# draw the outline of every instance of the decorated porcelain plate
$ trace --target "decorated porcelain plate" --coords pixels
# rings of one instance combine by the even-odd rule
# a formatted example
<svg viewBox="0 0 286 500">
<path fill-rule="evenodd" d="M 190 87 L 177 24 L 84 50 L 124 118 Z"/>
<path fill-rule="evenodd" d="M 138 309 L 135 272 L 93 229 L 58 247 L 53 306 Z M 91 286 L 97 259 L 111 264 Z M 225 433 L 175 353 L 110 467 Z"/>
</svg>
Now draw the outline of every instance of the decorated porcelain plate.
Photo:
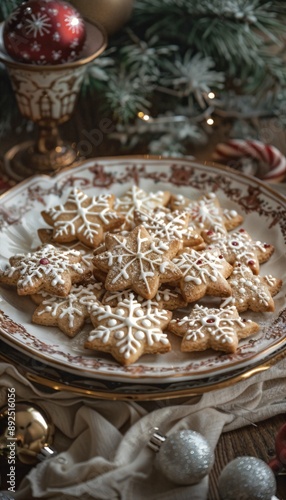
<svg viewBox="0 0 286 500">
<path fill-rule="evenodd" d="M 195 199 L 204 193 L 215 193 L 226 213 L 239 213 L 244 219 L 242 226 L 251 236 L 253 240 L 275 245 L 275 252 L 267 262 L 261 266 L 261 274 L 278 277 L 283 280 L 282 288 L 274 298 L 275 311 L 271 313 L 244 312 L 242 316 L 257 322 L 260 326 L 259 332 L 240 342 L 235 354 L 227 354 L 209 349 L 203 352 L 182 353 L 180 349 L 181 339 L 170 333 L 172 350 L 166 354 L 151 355 L 147 353 L 130 366 L 122 366 L 108 354 L 87 350 L 83 346 L 91 328 L 88 324 L 73 338 L 66 337 L 57 327 L 38 326 L 30 321 L 35 306 L 29 297 L 18 296 L 13 287 L 0 286 L 0 330 L 2 340 L 34 359 L 73 374 L 118 382 L 128 382 L 144 384 L 176 382 L 223 376 L 231 371 L 244 370 L 263 363 L 265 359 L 286 348 L 286 257 L 285 253 L 286 227 L 286 199 L 270 187 L 256 179 L 217 165 L 207 165 L 185 159 L 154 159 L 120 157 L 108 159 L 92 159 L 65 171 L 52 178 L 45 176 L 35 176 L 11 189 L 0 200 L 0 266 L 5 266 L 12 255 L 29 252 L 39 245 L 38 229 L 46 227 L 40 212 L 65 201 L 72 186 L 76 186 L 88 194 L 112 193 L 118 197 L 122 196 L 131 186 L 136 185 L 148 192 L 165 190 Z"/>
</svg>

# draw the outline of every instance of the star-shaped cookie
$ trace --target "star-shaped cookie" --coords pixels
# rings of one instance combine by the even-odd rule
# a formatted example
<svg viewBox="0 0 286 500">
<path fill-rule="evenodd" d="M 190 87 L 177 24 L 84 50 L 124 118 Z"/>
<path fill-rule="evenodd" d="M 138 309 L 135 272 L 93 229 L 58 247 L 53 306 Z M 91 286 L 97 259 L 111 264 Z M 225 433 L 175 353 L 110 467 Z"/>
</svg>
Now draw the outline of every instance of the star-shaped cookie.
<svg viewBox="0 0 286 500">
<path fill-rule="evenodd" d="M 230 263 L 239 262 L 247 265 L 252 270 L 253 274 L 259 275 L 260 263 L 266 262 L 274 252 L 274 245 L 259 241 L 254 241 L 245 229 L 242 228 L 223 237 L 218 237 L 216 233 L 211 230 L 207 231 L 204 236 L 209 249 L 218 249 Z"/>
<path fill-rule="evenodd" d="M 179 248 L 179 241 L 175 240 L 167 242 L 152 238 L 143 226 L 137 226 L 126 236 L 107 233 L 105 241 L 107 251 L 94 256 L 94 263 L 96 267 L 103 271 L 107 272 L 105 283 L 105 289 L 112 291 L 123 290 L 127 288 L 132 288 L 132 290 L 147 299 L 152 299 L 156 294 L 161 283 L 176 281 L 182 276 L 182 272 L 178 268 L 171 260 L 176 254 Z"/>
<path fill-rule="evenodd" d="M 0 283 L 17 286 L 17 291 L 19 295 L 30 295 L 42 290 L 54 295 L 67 296 L 73 283 L 77 283 L 84 280 L 85 277 L 90 275 L 89 269 L 84 265 L 82 265 L 82 258 L 80 252 L 73 250 L 64 251 L 48 244 L 43 246 L 37 251 L 26 254 L 18 254 L 10 258 L 10 264 L 6 266 L 4 270 L 0 270 Z"/>
<path fill-rule="evenodd" d="M 282 285 L 282 280 L 271 276 L 267 276 L 263 277 L 259 275 L 254 275 L 249 267 L 244 264 L 237 263 L 234 268 L 228 282 L 232 289 L 232 297 L 228 298 L 231 300 L 226 299 L 220 307 L 230 303 L 235 306 L 240 313 L 249 309 L 255 312 L 273 312 L 275 308 L 274 302 L 272 296 L 278 293 Z"/>
<path fill-rule="evenodd" d="M 239 340 L 247 337 L 255 333 L 259 330 L 259 325 L 251 320 L 245 320 L 240 317 L 238 311 L 234 306 L 230 306 L 224 309 L 209 308 L 196 304 L 190 314 L 182 318 L 178 318 L 174 319 L 169 323 L 168 330 L 183 338 L 181 345 L 182 352 L 203 351 L 209 348 L 230 353 L 234 353 L 237 349 Z"/>
<path fill-rule="evenodd" d="M 102 295 L 103 291 L 102 283 L 96 282 L 94 280 L 82 285 L 73 285 L 69 294 L 67 297 L 59 297 L 42 292 L 39 297 L 30 297 L 37 302 L 42 300 L 35 310 L 32 317 L 32 322 L 40 325 L 51 326 L 56 326 L 69 337 L 74 337 L 82 328 L 86 320 L 90 318 L 90 311 L 95 304 L 99 304 L 98 301 Z"/>
<path fill-rule="evenodd" d="M 188 227 L 190 216 L 189 212 L 177 211 L 172 212 L 165 209 L 155 209 L 152 213 L 148 214 L 135 210 L 134 215 L 135 225 L 141 224 L 146 228 L 150 235 L 165 241 L 170 241 L 173 239 L 179 240 L 181 248 L 190 246 L 193 247 L 197 247 L 204 243 L 203 239 L 197 231 Z"/>
<path fill-rule="evenodd" d="M 93 265 L 92 261 L 94 254 L 94 250 L 91 248 L 77 241 L 69 243 L 58 243 L 53 241 L 53 230 L 51 229 L 41 228 L 37 230 L 40 241 L 44 244 L 50 244 L 65 251 L 72 249 L 80 252 L 82 259 L 82 265 L 87 267 L 87 268 L 92 274 L 93 270 Z"/>
<path fill-rule="evenodd" d="M 224 258 L 222 255 L 215 252 L 207 251 L 198 252 L 193 249 L 186 249 L 173 259 L 174 264 L 180 269 L 183 275 L 180 280 L 179 284 L 183 297 L 189 302 L 193 302 L 207 295 L 225 297 L 231 295 L 231 288 L 226 279 L 231 273 L 233 268 Z"/>
<path fill-rule="evenodd" d="M 195 227 L 201 233 L 206 230 L 212 230 L 216 233 L 223 235 L 227 233 L 227 230 L 224 221 L 223 211 L 217 198 L 214 193 L 212 193 L 202 195 L 198 200 L 192 200 L 187 198 L 181 194 L 173 195 L 171 198 L 171 206 L 172 210 L 183 210 L 190 213 L 190 223 L 191 227 Z"/>
<path fill-rule="evenodd" d="M 42 211 L 41 214 L 48 225 L 53 226 L 53 238 L 54 242 L 60 242 L 64 243 L 78 240 L 90 247 L 95 248 L 103 241 L 105 232 L 112 230 L 121 226 L 126 219 L 122 214 L 118 214 L 113 208 L 115 201 L 115 196 L 112 194 L 104 194 L 90 197 L 79 189 L 73 188 L 70 192 L 65 203 L 60 205 L 55 206 L 47 210 Z"/>
<path fill-rule="evenodd" d="M 145 213 L 149 213 L 153 211 L 156 207 L 161 207 L 166 206 L 170 198 L 170 192 L 166 191 L 160 191 L 147 193 L 142 189 L 138 187 L 133 185 L 122 197 L 117 198 L 115 202 L 114 209 L 119 213 L 123 214 L 126 220 L 126 221 L 123 227 L 124 230 L 131 230 L 134 226 L 134 211 L 138 210 Z"/>
<path fill-rule="evenodd" d="M 91 331 L 87 340 L 83 346 L 88 349 L 103 351 L 110 353 L 118 362 L 124 365 L 129 365 L 135 362 L 139 357 L 145 353 L 165 353 L 171 350 L 171 345 L 166 334 L 162 332 L 167 326 L 172 316 L 172 312 L 159 309 L 152 311 L 142 307 L 131 294 L 129 298 L 122 301 L 114 309 L 107 305 L 103 306 L 95 306 L 91 312 L 91 320 L 95 328 Z"/>
</svg>

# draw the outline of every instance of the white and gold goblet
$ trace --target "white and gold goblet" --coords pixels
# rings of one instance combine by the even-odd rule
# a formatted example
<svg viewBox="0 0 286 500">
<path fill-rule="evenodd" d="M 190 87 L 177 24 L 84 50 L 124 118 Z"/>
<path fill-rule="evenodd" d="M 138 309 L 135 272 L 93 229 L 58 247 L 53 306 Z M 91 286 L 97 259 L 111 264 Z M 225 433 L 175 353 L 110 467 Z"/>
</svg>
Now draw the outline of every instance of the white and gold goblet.
<svg viewBox="0 0 286 500">
<path fill-rule="evenodd" d="M 105 29 L 97 24 L 86 21 L 86 43 L 81 57 L 74 61 L 56 65 L 36 65 L 18 62 L 14 60 L 7 54 L 3 41 L 3 23 L 0 27 L 0 62 L 4 63 L 7 69 L 21 114 L 26 118 L 36 123 L 38 130 L 37 140 L 27 141 L 14 147 L 5 153 L 5 167 L 8 174 L 17 180 L 23 179 L 35 174 L 43 173 L 51 175 L 64 168 L 73 164 L 77 158 L 77 151 L 72 145 L 63 141 L 59 132 L 59 125 L 69 120 L 74 111 L 88 63 L 90 63 L 102 53 L 106 46 L 107 40 Z"/>
</svg>

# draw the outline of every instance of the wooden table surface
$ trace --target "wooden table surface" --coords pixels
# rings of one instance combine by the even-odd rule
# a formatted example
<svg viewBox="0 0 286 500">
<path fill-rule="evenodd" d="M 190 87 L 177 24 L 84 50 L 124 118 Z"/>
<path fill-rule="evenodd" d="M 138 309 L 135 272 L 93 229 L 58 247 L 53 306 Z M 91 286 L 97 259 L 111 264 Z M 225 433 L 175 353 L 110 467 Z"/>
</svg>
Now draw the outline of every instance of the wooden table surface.
<svg viewBox="0 0 286 500">
<path fill-rule="evenodd" d="M 216 460 L 210 476 L 210 491 L 209 500 L 219 500 L 217 489 L 219 475 L 225 465 L 238 456 L 245 455 L 257 457 L 267 462 L 275 455 L 274 442 L 278 429 L 286 422 L 286 414 L 283 414 L 257 424 L 257 425 L 248 425 L 238 430 L 226 433 L 222 435 L 217 445 L 215 453 Z M 90 103 L 86 101 L 81 101 L 78 111 L 70 122 L 62 126 L 62 136 L 76 142 L 85 138 L 84 131 L 91 131 L 96 128 L 96 112 L 90 115 Z M 214 131 L 210 139 L 208 147 L 204 147 L 202 152 L 199 148 L 190 151 L 190 153 L 201 159 L 209 159 L 212 151 L 216 143 L 225 140 L 228 128 L 227 125 Z M 118 143 L 108 141 L 105 136 L 102 142 L 91 152 L 89 156 L 115 156 L 131 153 L 119 149 Z M 12 146 L 28 138 L 24 133 L 18 137 L 13 134 L 5 139 L 0 147 L 2 153 Z M 277 478 L 277 497 L 281 500 L 286 500 L 286 475 L 282 475 Z M 279 142 L 275 145 L 282 150 L 286 148 L 285 133 L 283 137 L 277 136 L 276 138 Z M 23 475 L 27 473 L 28 468 L 22 468 L 18 473 L 17 477 L 19 481 Z M 143 154 L 147 152 L 143 147 L 131 152 L 133 154 Z M 6 473 L 3 469 L 3 477 Z"/>
<path fill-rule="evenodd" d="M 235 431 L 222 434 L 215 450 L 215 463 L 210 476 L 210 493 L 209 500 L 219 500 L 219 496 L 217 490 L 219 476 L 222 470 L 230 461 L 239 456 L 251 456 L 259 458 L 263 460 L 267 463 L 275 454 L 274 442 L 277 432 L 286 421 L 286 413 L 256 424 L 256 426 L 252 425 L 248 425 Z M 277 476 L 277 497 L 281 500 L 286 500 L 286 475 Z"/>
</svg>

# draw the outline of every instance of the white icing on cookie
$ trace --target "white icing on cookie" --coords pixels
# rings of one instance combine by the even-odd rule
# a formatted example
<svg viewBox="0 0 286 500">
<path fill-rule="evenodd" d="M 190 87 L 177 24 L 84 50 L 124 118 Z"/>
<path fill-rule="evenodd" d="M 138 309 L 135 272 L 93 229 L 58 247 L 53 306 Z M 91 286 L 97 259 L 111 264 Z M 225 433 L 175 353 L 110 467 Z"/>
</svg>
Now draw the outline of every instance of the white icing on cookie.
<svg viewBox="0 0 286 500">
<path fill-rule="evenodd" d="M 118 219 L 118 216 L 115 211 L 111 209 L 111 201 L 115 198 L 111 194 L 102 194 L 98 196 L 88 197 L 88 195 L 74 187 L 69 194 L 66 203 L 49 209 L 45 212 L 51 217 L 54 222 L 54 237 L 56 238 L 68 235 L 70 234 L 74 236 L 80 233 L 92 244 L 95 236 L 99 235 L 104 227 L 109 225 L 111 221 Z M 72 205 L 72 207 L 67 208 L 67 204 Z"/>
<path fill-rule="evenodd" d="M 80 252 L 73 250 L 63 251 L 49 244 L 44 246 L 39 250 L 33 253 L 23 254 L 18 254 L 13 257 L 13 262 L 17 261 L 15 264 L 6 268 L 4 272 L 8 277 L 12 277 L 16 274 L 20 274 L 18 281 L 18 283 L 21 287 L 32 286 L 38 282 L 39 278 L 49 277 L 53 287 L 64 284 L 63 274 L 67 271 L 72 270 L 79 274 L 83 274 L 83 268 L 80 262 L 72 262 L 70 257 L 80 257 Z"/>
<path fill-rule="evenodd" d="M 252 310 L 254 306 L 256 310 L 260 308 L 263 311 L 267 310 L 268 306 L 272 308 L 273 300 L 264 278 L 254 275 L 247 265 L 243 264 L 237 264 L 234 268 L 231 276 L 228 281 L 231 287 L 234 300 L 234 303 L 237 303 L 237 307 L 241 310 L 241 306 L 245 303 L 245 309 L 249 307 Z M 224 301 L 220 307 L 224 307 L 225 303 Z M 250 301 L 254 302 L 256 304 L 251 305 Z"/>
<path fill-rule="evenodd" d="M 226 234 L 227 232 L 223 220 L 223 215 L 221 210 L 218 204 L 215 194 L 211 193 L 195 201 L 189 201 L 189 203 L 186 203 L 186 199 L 181 195 L 176 195 L 174 198 L 174 205 L 189 212 L 190 214 L 190 224 L 194 224 L 198 229 L 202 230 L 211 228 L 215 232 L 219 234 Z"/>
<path fill-rule="evenodd" d="M 66 317 L 68 318 L 68 322 L 69 328 L 73 328 L 75 319 L 77 316 L 82 317 L 85 313 L 82 308 L 79 308 L 79 305 L 85 308 L 88 314 L 91 310 L 92 306 L 97 303 L 96 292 L 100 292 L 102 289 L 102 283 L 90 283 L 86 285 L 72 286 L 70 293 L 67 297 L 59 297 L 50 295 L 45 292 L 39 292 L 44 297 L 43 301 L 35 312 L 38 317 L 46 313 L 50 313 L 54 317 L 59 317 L 59 319 Z"/>
<path fill-rule="evenodd" d="M 164 191 L 158 191 L 154 193 L 150 192 L 150 193 L 145 192 L 144 190 L 136 186 L 132 186 L 121 198 L 117 198 L 115 202 L 114 209 L 121 213 L 125 215 L 127 224 L 134 225 L 134 211 L 137 210 L 148 213 L 152 212 L 156 207 L 164 205 L 165 195 Z"/>
<path fill-rule="evenodd" d="M 222 258 L 219 256 L 210 252 L 198 252 L 192 249 L 191 253 L 185 252 L 173 259 L 173 261 L 183 273 L 183 279 L 186 283 L 191 282 L 196 285 L 206 284 L 209 278 L 212 282 L 217 282 L 218 276 L 222 276 L 220 271 L 223 269 Z"/>
<path fill-rule="evenodd" d="M 233 317 L 233 313 L 237 309 L 233 306 L 221 310 L 204 307 L 196 304 L 193 309 L 190 317 L 186 316 L 176 323 L 181 326 L 186 324 L 190 330 L 185 336 L 185 340 L 188 340 L 196 342 L 199 338 L 203 338 L 207 335 L 210 335 L 214 337 L 216 341 L 223 343 L 233 343 L 236 334 L 235 329 L 236 327 L 245 328 L 246 323 L 238 317 Z"/>
<path fill-rule="evenodd" d="M 165 253 L 170 249 L 169 244 L 163 241 L 157 239 L 151 242 L 148 234 L 144 227 L 138 225 L 138 230 L 133 244 L 125 237 L 121 238 L 113 234 L 113 240 L 117 243 L 112 249 L 101 254 L 95 257 L 99 261 L 102 259 L 107 259 L 109 269 L 119 269 L 112 280 L 112 286 L 122 279 L 127 280 L 136 279 L 133 274 L 134 271 L 133 266 L 136 262 L 137 270 L 137 278 L 144 283 L 147 291 L 150 292 L 149 278 L 153 278 L 159 271 L 162 275 L 169 269 L 173 268 L 174 264 L 170 261 L 164 258 Z"/>
<path fill-rule="evenodd" d="M 170 212 L 162 211 L 156 211 L 151 214 L 147 214 L 137 211 L 136 210 L 135 215 L 136 222 L 141 223 L 147 230 L 151 234 L 156 238 L 163 239 L 169 241 L 176 239 L 182 241 L 182 243 L 186 240 L 196 240 L 201 236 L 188 227 L 188 222 L 190 217 L 187 212 L 179 211 Z"/>
<path fill-rule="evenodd" d="M 91 313 L 92 317 L 96 319 L 99 324 L 95 329 L 90 332 L 88 339 L 89 343 L 99 338 L 103 343 L 111 343 L 113 338 L 116 340 L 115 344 L 119 354 L 124 356 L 128 360 L 131 356 L 136 355 L 143 342 L 149 346 L 153 346 L 156 341 L 166 345 L 170 344 L 166 334 L 162 332 L 161 323 L 167 324 L 169 321 L 169 316 L 167 311 L 157 309 L 153 310 L 142 308 L 141 304 L 135 300 L 132 293 L 129 298 L 119 303 L 117 307 L 113 308 L 107 305 L 93 307 Z"/>
</svg>

